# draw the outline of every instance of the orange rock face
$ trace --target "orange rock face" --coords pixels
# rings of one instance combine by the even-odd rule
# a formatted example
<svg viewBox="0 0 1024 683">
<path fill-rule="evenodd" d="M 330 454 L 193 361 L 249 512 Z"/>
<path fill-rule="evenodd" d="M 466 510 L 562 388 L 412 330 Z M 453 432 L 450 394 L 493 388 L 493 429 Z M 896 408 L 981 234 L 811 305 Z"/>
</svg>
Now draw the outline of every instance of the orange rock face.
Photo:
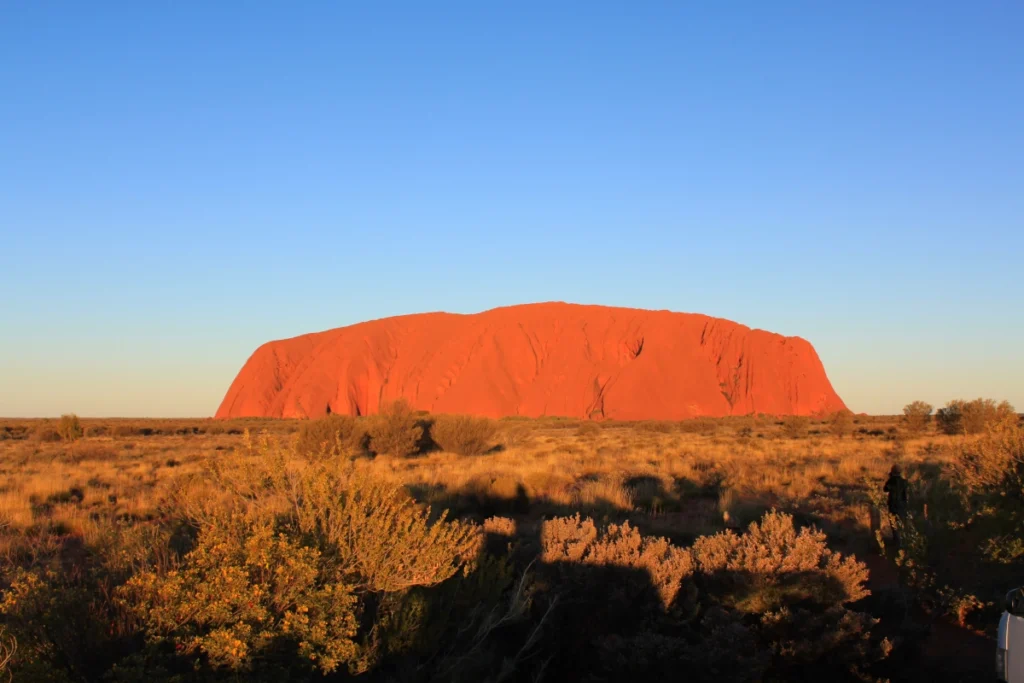
<svg viewBox="0 0 1024 683">
<path fill-rule="evenodd" d="M 369 415 L 391 400 L 406 398 L 414 408 L 437 413 L 458 413 L 491 416 L 564 416 L 600 419 L 677 419 L 757 413 L 804 415 L 845 410 L 811 344 L 799 337 L 786 337 L 705 315 L 559 303 L 543 303 L 495 309 L 472 315 L 433 313 L 393 317 L 267 343 L 256 350 L 235 378 L 215 416 L 315 417 L 327 414 Z"/>
</svg>

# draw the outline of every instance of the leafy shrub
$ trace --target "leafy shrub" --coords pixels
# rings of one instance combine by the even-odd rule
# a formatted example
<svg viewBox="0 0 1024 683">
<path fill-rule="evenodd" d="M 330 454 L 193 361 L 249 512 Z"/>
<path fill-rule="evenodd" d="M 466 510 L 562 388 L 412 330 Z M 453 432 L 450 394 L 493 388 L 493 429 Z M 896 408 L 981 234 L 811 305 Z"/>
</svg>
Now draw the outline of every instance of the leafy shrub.
<svg viewBox="0 0 1024 683">
<path fill-rule="evenodd" d="M 83 437 L 83 430 L 79 418 L 74 414 L 66 414 L 61 416 L 60 420 L 58 424 L 57 430 L 62 440 L 66 442 L 71 442 Z"/>
<path fill-rule="evenodd" d="M 954 447 L 954 458 L 951 468 L 953 479 L 963 495 L 965 509 L 972 512 L 976 518 L 985 521 L 986 538 L 981 542 L 981 551 L 995 562 L 1014 565 L 1024 559 L 1024 547 L 1020 540 L 1020 530 L 1024 524 L 1024 428 L 1005 422 L 1001 427 L 994 428 L 977 440 L 958 443 Z"/>
<path fill-rule="evenodd" d="M 329 415 L 320 419 L 302 422 L 296 438 L 295 447 L 299 453 L 313 456 L 330 457 L 350 456 L 362 453 L 365 449 L 369 437 L 363 423 L 357 417 L 342 415 Z"/>
<path fill-rule="evenodd" d="M 991 399 L 979 399 L 971 401 L 957 400 L 951 401 L 936 413 L 936 420 L 940 428 L 944 433 L 953 435 L 958 434 L 972 435 L 980 433 L 993 426 L 1006 422 L 1017 422 L 1017 416 L 1012 405 L 1005 401 L 998 403 Z"/>
<path fill-rule="evenodd" d="M 995 496 L 1020 501 L 1024 500 L 1024 429 L 1008 425 L 1005 429 L 996 430 L 975 441 L 960 442 L 954 446 L 951 470 L 954 479 L 963 489 L 967 495 Z"/>
<path fill-rule="evenodd" d="M 441 415 L 436 418 L 431 427 L 431 436 L 434 442 L 444 451 L 463 455 L 480 455 L 489 451 L 493 448 L 497 439 L 497 424 L 488 418 L 463 415 Z"/>
<path fill-rule="evenodd" d="M 920 433 L 926 431 L 930 423 L 933 410 L 933 406 L 923 401 L 914 401 L 903 408 L 902 422 L 906 430 L 913 433 Z"/>
<path fill-rule="evenodd" d="M 556 518 L 543 523 L 541 531 L 541 559 L 546 563 L 556 564 L 563 563 L 587 566 L 616 567 L 642 571 L 648 576 L 664 607 L 668 608 L 675 600 L 683 579 L 693 572 L 692 558 L 686 550 L 671 545 L 668 540 L 658 537 L 642 537 L 637 529 L 627 522 L 621 525 L 612 524 L 600 531 L 591 518 L 582 519 L 577 513 L 574 517 Z"/>
<path fill-rule="evenodd" d="M 182 569 L 160 575 L 153 571 L 135 574 L 119 592 L 120 600 L 143 622 L 150 639 L 170 641 L 179 653 L 189 656 L 202 655 L 211 668 L 243 672 L 252 668 L 255 659 L 288 658 L 292 652 L 325 674 L 356 660 L 357 601 L 334 563 L 315 548 L 302 546 L 297 540 L 276 532 L 269 524 L 235 517 L 222 524 L 207 526 L 200 534 L 198 546 L 185 557 Z"/>
<path fill-rule="evenodd" d="M 407 402 L 403 400 L 398 400 L 383 407 L 380 413 L 370 419 L 368 429 L 371 450 L 378 454 L 387 454 L 397 456 L 407 456 L 418 452 L 423 434 L 423 426 Z"/>
<path fill-rule="evenodd" d="M 432 586 L 449 578 L 478 553 L 481 540 L 479 528 L 471 524 L 445 520 L 445 514 L 434 520 L 430 508 L 421 509 L 401 487 L 354 472 L 344 479 L 325 470 L 306 475 L 292 501 L 299 530 L 312 535 L 333 549 L 334 560 L 340 568 L 358 587 L 377 592 L 396 592 L 415 586 Z"/>
<path fill-rule="evenodd" d="M 724 605 L 748 614 L 752 632 L 761 650 L 774 653 L 764 674 L 766 680 L 827 679 L 842 671 L 848 680 L 875 680 L 867 675 L 873 664 L 886 656 L 891 648 L 886 642 L 873 647 L 869 640 L 870 631 L 877 621 L 868 615 L 844 607 L 870 594 L 865 586 L 868 576 L 867 566 L 852 557 L 845 558 L 827 548 L 825 534 L 813 528 L 795 529 L 791 515 L 771 511 L 740 536 L 730 531 L 697 539 L 692 549 L 696 570 L 695 577 L 700 587 Z"/>
<path fill-rule="evenodd" d="M 968 434 L 979 434 L 989 428 L 1005 422 L 1017 422 L 1017 416 L 1012 405 L 1005 401 L 998 403 L 991 399 L 977 399 L 964 404 L 962 410 L 964 431 Z"/>
<path fill-rule="evenodd" d="M 142 622 L 151 643 L 172 645 L 177 653 L 197 658 L 209 669 L 241 672 L 287 670 L 295 657 L 324 674 L 345 667 L 352 675 L 373 669 L 386 654 L 409 648 L 422 620 L 434 613 L 433 601 L 416 591 L 439 585 L 476 565 L 483 539 L 479 526 L 447 519 L 417 505 L 402 488 L 355 468 L 350 461 L 321 460 L 305 463 L 290 461 L 287 454 L 272 450 L 262 434 L 252 456 L 229 457 L 212 468 L 214 498 L 206 489 L 176 506 L 200 527 L 198 543 L 176 569 L 139 572 L 119 593 L 122 604 Z"/>
<path fill-rule="evenodd" d="M 745 611 L 758 613 L 781 608 L 788 603 L 808 599 L 824 605 L 838 605 L 859 600 L 869 594 L 864 585 L 869 575 L 866 566 L 852 557 L 845 558 L 827 548 L 825 533 L 813 528 L 804 528 L 797 532 L 790 515 L 773 511 L 766 514 L 760 522 L 751 523 L 746 533 L 741 536 L 729 531 L 698 539 L 693 546 L 694 559 L 701 573 L 713 577 L 727 589 L 730 603 Z"/>
</svg>

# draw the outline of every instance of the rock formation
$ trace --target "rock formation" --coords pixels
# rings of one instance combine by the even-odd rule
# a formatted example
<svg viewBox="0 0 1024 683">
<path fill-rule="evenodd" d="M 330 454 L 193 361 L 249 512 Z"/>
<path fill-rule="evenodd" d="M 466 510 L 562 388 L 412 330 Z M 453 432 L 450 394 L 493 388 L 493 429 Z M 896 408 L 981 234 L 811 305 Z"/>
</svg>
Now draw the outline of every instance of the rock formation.
<svg viewBox="0 0 1024 683">
<path fill-rule="evenodd" d="M 236 376 L 216 414 L 218 418 L 253 416 L 314 418 L 329 413 L 357 415 L 376 414 L 380 405 L 398 398 L 406 398 L 414 408 L 437 413 L 460 413 L 490 416 L 560 416 L 601 419 L 676 419 L 761 413 L 778 415 L 828 413 L 845 409 L 811 344 L 798 337 L 786 337 L 706 315 L 560 303 L 543 303 L 499 308 L 472 315 L 429 313 L 387 318 L 267 343 L 257 349 Z"/>
</svg>

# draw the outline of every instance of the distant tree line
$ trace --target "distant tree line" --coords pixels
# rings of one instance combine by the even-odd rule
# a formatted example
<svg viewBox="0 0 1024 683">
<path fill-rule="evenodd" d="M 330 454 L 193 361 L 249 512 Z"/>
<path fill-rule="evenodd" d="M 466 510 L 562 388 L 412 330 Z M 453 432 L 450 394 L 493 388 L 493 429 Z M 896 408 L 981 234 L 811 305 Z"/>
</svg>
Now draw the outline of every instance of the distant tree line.
<svg viewBox="0 0 1024 683">
<path fill-rule="evenodd" d="M 979 398 L 969 401 L 958 399 L 949 401 L 946 405 L 934 412 L 934 420 L 937 428 L 940 432 L 950 435 L 970 435 L 979 434 L 991 427 L 999 424 L 1018 421 L 1019 417 L 1012 405 L 1006 401 L 997 402 L 992 399 Z M 920 433 L 926 431 L 932 422 L 933 414 L 933 406 L 923 401 L 914 401 L 904 407 L 902 419 L 905 428 L 912 433 Z"/>
</svg>

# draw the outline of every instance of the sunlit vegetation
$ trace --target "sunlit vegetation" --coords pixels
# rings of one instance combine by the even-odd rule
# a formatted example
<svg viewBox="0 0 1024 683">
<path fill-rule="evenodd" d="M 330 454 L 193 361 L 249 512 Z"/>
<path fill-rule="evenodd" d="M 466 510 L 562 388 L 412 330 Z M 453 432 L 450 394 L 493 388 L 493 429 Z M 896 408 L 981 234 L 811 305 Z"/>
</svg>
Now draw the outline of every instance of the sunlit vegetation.
<svg viewBox="0 0 1024 683">
<path fill-rule="evenodd" d="M 365 419 L 331 415 L 322 420 L 0 420 L 0 670 L 19 681 L 365 680 L 370 681 L 666 680 L 686 672 L 686 680 L 957 680 L 989 673 L 999 597 L 1018 584 L 1024 561 L 1024 432 L 1011 408 L 992 402 L 960 402 L 933 423 L 930 406 L 913 404 L 898 418 L 871 418 L 845 413 L 798 419 L 765 417 L 614 423 L 551 418 L 528 420 L 422 415 L 399 403 Z M 902 464 L 913 492 L 901 548 L 893 548 L 881 485 L 894 463 Z"/>
</svg>

